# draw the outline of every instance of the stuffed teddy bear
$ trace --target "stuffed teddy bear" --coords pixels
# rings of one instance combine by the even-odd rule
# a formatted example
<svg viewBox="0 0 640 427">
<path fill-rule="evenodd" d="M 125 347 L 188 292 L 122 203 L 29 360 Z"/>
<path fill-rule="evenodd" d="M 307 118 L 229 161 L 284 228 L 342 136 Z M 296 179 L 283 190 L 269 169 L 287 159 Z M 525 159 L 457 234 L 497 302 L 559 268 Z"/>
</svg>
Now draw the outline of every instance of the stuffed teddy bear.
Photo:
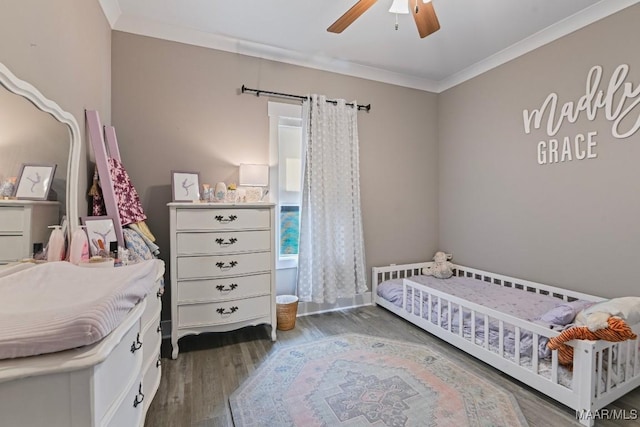
<svg viewBox="0 0 640 427">
<path fill-rule="evenodd" d="M 616 317 L 625 320 L 627 324 L 634 325 L 640 321 L 640 297 L 621 297 L 600 302 L 589 307 L 579 312 L 576 317 L 575 322 L 576 326 L 586 326 L 590 331 L 594 332 L 608 327 L 608 321 L 610 317 Z"/>
<path fill-rule="evenodd" d="M 444 279 L 450 278 L 453 274 L 452 267 L 453 269 L 453 264 L 448 260 L 452 259 L 452 254 L 447 254 L 443 252 L 437 251 L 433 258 L 433 264 L 429 266 L 422 269 L 422 275 L 433 276 L 437 278 Z"/>
</svg>

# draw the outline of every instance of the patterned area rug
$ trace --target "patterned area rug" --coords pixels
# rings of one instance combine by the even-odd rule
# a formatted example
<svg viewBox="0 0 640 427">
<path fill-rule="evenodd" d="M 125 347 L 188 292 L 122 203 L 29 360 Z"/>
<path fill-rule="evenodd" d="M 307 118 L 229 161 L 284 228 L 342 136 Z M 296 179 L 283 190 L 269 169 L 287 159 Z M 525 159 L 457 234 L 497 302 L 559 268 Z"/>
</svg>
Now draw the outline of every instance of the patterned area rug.
<svg viewBox="0 0 640 427">
<path fill-rule="evenodd" d="M 426 346 L 356 334 L 349 334 L 327 338 L 307 344 L 280 349 L 265 361 L 229 398 L 235 427 L 254 426 L 427 426 L 431 427 L 444 426 L 527 426 L 526 422 L 513 396 L 503 389 L 467 371 L 463 367 L 448 360 L 446 356 Z"/>
</svg>

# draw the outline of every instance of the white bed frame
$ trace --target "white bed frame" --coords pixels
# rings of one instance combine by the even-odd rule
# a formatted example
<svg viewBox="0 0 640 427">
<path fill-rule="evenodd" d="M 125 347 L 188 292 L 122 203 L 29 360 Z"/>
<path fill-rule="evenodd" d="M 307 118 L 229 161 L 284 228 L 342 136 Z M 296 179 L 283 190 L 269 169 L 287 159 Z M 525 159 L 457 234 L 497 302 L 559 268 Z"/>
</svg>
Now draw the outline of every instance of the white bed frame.
<svg viewBox="0 0 640 427">
<path fill-rule="evenodd" d="M 605 341 L 575 340 L 566 343 L 574 348 L 572 388 L 562 385 L 558 380 L 558 351 L 552 351 L 550 379 L 539 373 L 540 361 L 534 350 L 530 367 L 520 363 L 520 331 L 531 331 L 533 338 L 533 349 L 537 349 L 540 337 L 554 337 L 560 333 L 534 323 L 526 321 L 436 290 L 410 280 L 412 276 L 421 274 L 421 269 L 433 263 L 421 263 L 372 268 L 372 283 L 373 303 L 381 306 L 412 323 L 563 404 L 575 410 L 577 419 L 585 426 L 593 426 L 598 411 L 640 385 L 640 359 L 637 339 L 617 343 Z M 565 301 L 582 300 L 599 301 L 603 298 L 466 267 L 454 264 L 454 275 L 473 278 L 500 286 L 551 295 Z M 491 321 L 498 321 L 500 338 L 497 352 L 489 346 L 487 333 L 482 343 L 463 335 L 463 327 L 458 327 L 456 331 L 452 331 L 452 307 L 457 308 L 458 325 L 463 326 L 463 314 L 470 313 L 470 322 L 471 336 L 475 336 L 475 319 L 482 315 L 485 326 Z M 403 308 L 398 307 L 377 295 L 377 286 L 384 280 L 403 278 Z M 416 314 L 416 305 L 410 303 L 416 296 L 428 303 L 427 308 L 438 303 L 438 313 L 448 306 L 448 322 L 441 324 L 440 318 L 431 320 L 431 310 L 422 317 L 422 303 Z M 505 356 L 503 334 L 505 327 L 515 329 L 515 354 L 512 360 Z M 625 362 L 624 377 L 615 382 L 612 373 L 614 367 L 618 373 Z M 630 325 L 636 334 L 640 335 L 640 324 Z M 613 360 L 612 350 L 626 357 Z M 604 386 L 598 380 L 599 376 L 603 380 Z"/>
</svg>

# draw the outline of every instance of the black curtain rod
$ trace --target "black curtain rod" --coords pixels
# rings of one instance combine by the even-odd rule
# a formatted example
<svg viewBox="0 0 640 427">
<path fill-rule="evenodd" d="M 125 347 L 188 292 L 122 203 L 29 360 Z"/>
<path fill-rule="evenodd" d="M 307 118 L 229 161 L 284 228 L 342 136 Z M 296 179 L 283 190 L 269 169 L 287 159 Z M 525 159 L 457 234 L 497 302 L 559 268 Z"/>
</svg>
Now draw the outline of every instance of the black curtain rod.
<svg viewBox="0 0 640 427">
<path fill-rule="evenodd" d="M 303 96 L 283 93 L 270 91 L 266 91 L 257 89 L 246 88 L 243 84 L 241 88 L 241 93 L 255 93 L 255 95 L 259 97 L 261 94 L 292 99 L 296 99 L 303 100 L 307 99 L 307 96 Z M 371 108 L 371 104 L 365 105 L 359 105 L 358 103 L 357 108 L 359 110 L 364 110 L 369 112 Z M 335 100 L 327 100 L 325 101 L 335 105 L 338 102 Z M 348 103 L 345 105 L 353 106 L 353 103 Z"/>
</svg>

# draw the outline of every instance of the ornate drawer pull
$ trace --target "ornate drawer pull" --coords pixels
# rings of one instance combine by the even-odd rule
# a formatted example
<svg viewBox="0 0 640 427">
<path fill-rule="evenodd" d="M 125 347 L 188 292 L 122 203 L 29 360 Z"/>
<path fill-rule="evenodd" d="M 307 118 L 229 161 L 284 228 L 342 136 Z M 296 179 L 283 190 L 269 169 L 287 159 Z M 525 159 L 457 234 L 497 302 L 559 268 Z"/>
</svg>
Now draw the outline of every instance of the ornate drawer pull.
<svg viewBox="0 0 640 427">
<path fill-rule="evenodd" d="M 135 408 L 141 403 L 144 401 L 144 395 L 142 392 L 142 383 L 140 383 L 139 386 L 139 390 L 137 395 L 135 396 L 133 406 Z"/>
<path fill-rule="evenodd" d="M 214 217 L 219 223 L 223 224 L 230 223 L 236 220 L 238 216 L 234 215 L 230 215 L 226 218 L 223 218 L 225 217 L 221 215 L 217 215 Z"/>
<path fill-rule="evenodd" d="M 232 291 L 238 287 L 239 286 L 235 283 L 231 283 L 228 288 L 227 287 L 226 289 L 224 285 L 217 285 L 216 288 L 218 290 L 221 292 L 228 292 Z"/>
<path fill-rule="evenodd" d="M 227 242 L 225 242 L 223 238 L 219 238 L 215 239 L 215 242 L 219 244 L 219 246 L 223 247 L 230 246 L 236 243 L 238 239 L 236 238 L 229 238 Z"/>
<path fill-rule="evenodd" d="M 142 347 L 142 342 L 138 339 L 140 338 L 140 334 L 138 332 L 136 339 L 137 340 L 133 342 L 131 346 L 131 352 L 134 353 Z"/>
<path fill-rule="evenodd" d="M 161 357 L 159 354 L 158 357 L 156 364 L 156 367 L 160 367 L 162 363 L 161 361 Z"/>
<path fill-rule="evenodd" d="M 227 311 L 223 308 L 219 308 L 215 311 L 221 315 L 228 315 L 232 314 L 238 310 L 238 308 L 237 306 L 233 306 L 229 308 L 229 311 Z"/>
<path fill-rule="evenodd" d="M 216 265 L 220 270 L 225 271 L 230 269 L 236 266 L 239 263 L 236 261 L 230 261 L 228 264 L 224 262 L 217 262 Z"/>
</svg>

